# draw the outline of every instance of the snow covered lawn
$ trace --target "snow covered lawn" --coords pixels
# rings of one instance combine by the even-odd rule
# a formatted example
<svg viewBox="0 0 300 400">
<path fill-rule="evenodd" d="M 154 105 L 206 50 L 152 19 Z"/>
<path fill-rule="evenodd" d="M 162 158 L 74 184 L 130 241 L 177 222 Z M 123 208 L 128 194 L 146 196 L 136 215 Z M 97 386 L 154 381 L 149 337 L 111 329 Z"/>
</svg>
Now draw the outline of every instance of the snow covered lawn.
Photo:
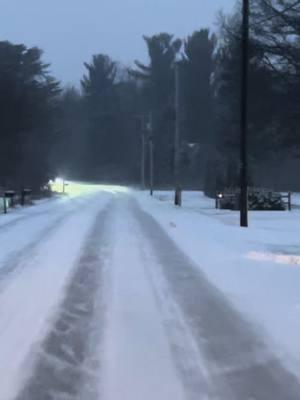
<svg viewBox="0 0 300 400">
<path fill-rule="evenodd" d="M 238 309 L 256 326 L 258 331 L 264 332 L 266 342 L 285 364 L 290 369 L 299 376 L 300 372 L 300 221 L 300 195 L 294 195 L 293 203 L 297 205 L 292 212 L 250 212 L 250 229 L 240 229 L 239 224 L 239 213 L 215 209 L 213 200 L 206 198 L 201 192 L 184 192 L 183 197 L 183 207 L 177 210 L 173 205 L 173 192 L 156 192 L 153 199 L 146 193 L 136 192 L 135 196 L 142 208 L 153 216 L 187 255 L 192 259 L 214 284 L 218 286 Z"/>
</svg>

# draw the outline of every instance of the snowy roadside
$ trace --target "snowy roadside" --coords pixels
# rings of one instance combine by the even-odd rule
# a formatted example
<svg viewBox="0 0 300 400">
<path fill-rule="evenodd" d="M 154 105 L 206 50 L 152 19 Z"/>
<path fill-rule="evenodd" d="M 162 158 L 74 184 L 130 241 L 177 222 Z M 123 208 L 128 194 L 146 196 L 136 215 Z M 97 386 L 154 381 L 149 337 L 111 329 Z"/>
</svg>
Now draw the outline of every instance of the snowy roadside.
<svg viewBox="0 0 300 400">
<path fill-rule="evenodd" d="M 33 216 L 37 213 L 37 205 L 38 207 L 38 212 L 47 212 L 53 208 L 53 205 L 62 200 L 59 196 L 55 196 L 55 197 L 39 200 L 34 201 L 32 206 L 24 206 L 26 207 L 17 206 L 12 209 L 8 209 L 8 214 L 3 214 L 3 208 L 0 207 L 0 228 L 3 226 L 28 217 Z M 0 197 L 0 203 L 2 200 Z"/>
<path fill-rule="evenodd" d="M 250 228 L 243 230 L 238 227 L 238 213 L 214 209 L 214 201 L 197 192 L 186 192 L 183 196 L 183 209 L 175 209 L 172 204 L 173 196 L 172 192 L 157 192 L 152 200 L 146 193 L 136 192 L 135 196 L 142 208 L 153 216 L 186 254 L 192 259 L 214 284 L 218 286 L 232 302 L 256 327 L 265 337 L 265 341 L 290 370 L 298 374 L 300 373 L 300 345 L 299 341 L 300 325 L 300 245 L 299 235 L 300 211 L 297 209 L 291 212 L 250 212 Z M 298 201 L 300 196 L 293 197 Z"/>
<path fill-rule="evenodd" d="M 49 198 L 34 200 L 32 206 L 28 206 L 22 207 L 19 205 L 13 208 L 9 208 L 7 214 L 3 214 L 3 209 L 2 204 L 3 198 L 0 198 L 0 233 L 2 227 L 7 227 L 13 225 L 18 222 L 37 217 L 56 210 L 63 207 L 67 207 L 71 204 L 75 204 L 78 202 L 83 202 L 93 194 L 98 192 L 114 194 L 128 191 L 127 188 L 119 186 L 104 185 L 98 184 L 92 184 L 70 181 L 66 189 L 66 195 L 54 194 L 53 197 Z"/>
<path fill-rule="evenodd" d="M 0 277 L 8 269 L 11 262 L 15 262 L 16 258 L 22 258 L 27 256 L 41 240 L 45 240 L 47 235 L 60 224 L 63 220 L 73 213 L 76 213 L 82 209 L 84 210 L 90 201 L 90 197 L 84 197 L 73 199 L 65 198 L 63 199 L 59 198 L 52 201 L 22 210 L 4 216 L 3 221 L 6 221 L 0 227 Z M 6 216 L 11 217 L 9 220 Z"/>
</svg>

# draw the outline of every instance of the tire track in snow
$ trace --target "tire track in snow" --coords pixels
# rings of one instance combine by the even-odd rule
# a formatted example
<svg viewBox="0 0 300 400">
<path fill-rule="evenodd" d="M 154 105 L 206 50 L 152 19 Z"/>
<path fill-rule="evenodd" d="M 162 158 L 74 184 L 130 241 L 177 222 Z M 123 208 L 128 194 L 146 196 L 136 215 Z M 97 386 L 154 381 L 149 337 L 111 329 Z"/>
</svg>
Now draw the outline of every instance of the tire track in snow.
<svg viewBox="0 0 300 400">
<path fill-rule="evenodd" d="M 227 400 L 253 399 L 258 400 L 299 400 L 300 385 L 296 378 L 282 366 L 280 362 L 271 352 L 266 345 L 254 331 L 252 326 L 233 308 L 223 294 L 207 280 L 196 265 L 182 252 L 157 223 L 152 216 L 141 210 L 135 201 L 132 205 L 132 209 L 140 223 L 142 230 L 152 247 L 155 257 L 153 262 L 161 265 L 165 281 L 168 286 L 167 292 L 171 293 L 181 312 L 199 350 L 204 356 L 207 367 L 211 377 L 211 384 L 215 386 L 215 394 L 208 398 Z M 198 397 L 201 398 L 201 390 Z"/>
<path fill-rule="evenodd" d="M 96 376 L 100 369 L 99 358 L 93 355 L 93 350 L 101 340 L 102 328 L 100 323 L 104 321 L 105 307 L 103 292 L 104 286 L 102 277 L 105 269 L 105 264 L 109 250 L 109 244 L 106 239 L 107 232 L 106 223 L 109 213 L 107 209 L 110 205 L 106 209 L 101 211 L 97 216 L 93 227 L 89 234 L 80 259 L 66 291 L 65 296 L 54 319 L 53 326 L 46 337 L 37 353 L 33 368 L 33 373 L 15 400 L 66 400 L 85 399 L 92 400 L 98 398 Z"/>
<path fill-rule="evenodd" d="M 36 211 L 32 213 L 31 212 L 27 213 L 26 211 L 32 211 L 34 208 L 40 206 L 35 204 L 28 206 L 24 206 L 27 208 L 22 212 L 26 212 L 17 217 L 11 221 L 1 223 L 0 228 L 0 235 L 4 234 L 8 231 L 7 230 L 17 225 L 22 222 L 25 222 L 26 220 L 42 216 L 53 212 L 53 210 L 57 209 L 57 200 L 59 199 L 53 199 L 54 200 L 52 206 L 47 209 L 43 211 Z M 48 199 L 50 204 L 52 199 Z M 13 215 L 12 213 L 8 213 L 7 215 Z"/>
<path fill-rule="evenodd" d="M 53 213 L 51 214 L 59 214 L 51 223 L 46 225 L 45 228 L 38 232 L 38 237 L 36 237 L 22 248 L 16 251 L 10 252 L 4 260 L 0 261 L 0 293 L 11 278 L 12 280 L 16 273 L 21 273 L 24 269 L 29 267 L 31 263 L 27 263 L 28 259 L 33 259 L 37 250 L 41 243 L 45 241 L 59 229 L 60 229 L 62 225 L 78 211 L 79 207 L 81 208 L 83 204 L 76 204 L 75 208 L 69 211 L 65 212 Z M 47 214 L 45 212 L 40 214 Z"/>
<path fill-rule="evenodd" d="M 174 299 L 160 266 L 149 251 L 149 246 L 145 247 L 145 242 L 141 239 L 140 249 L 143 254 L 145 270 L 153 289 L 153 291 L 157 299 L 158 306 L 161 311 L 173 358 L 185 391 L 185 400 L 221 400 L 222 398 L 216 393 L 216 389 L 211 385 L 209 373 L 203 361 L 203 356 L 199 350 L 198 346 L 185 321 L 181 311 Z"/>
<path fill-rule="evenodd" d="M 70 199 L 68 198 L 64 199 L 68 202 L 64 203 L 63 204 L 62 199 L 58 198 L 50 199 L 46 202 L 40 205 L 38 204 L 34 204 L 31 206 L 26 206 L 26 211 L 33 211 L 31 212 L 26 212 L 18 217 L 11 221 L 5 222 L 0 224 L 0 236 L 6 235 L 8 231 L 16 226 L 29 220 L 30 222 L 35 219 L 44 216 L 48 217 L 53 216 L 57 213 L 57 209 L 62 210 L 65 206 L 70 205 L 75 206 L 79 208 L 79 206 L 83 206 L 88 200 L 81 197 L 77 198 Z M 41 211 L 37 211 L 40 206 L 43 207 L 48 204 L 51 206 Z M 10 213 L 6 215 L 14 215 Z"/>
<path fill-rule="evenodd" d="M 183 385 L 185 393 L 185 400 L 224 400 L 219 394 L 219 390 L 212 385 L 208 369 L 203 361 L 203 356 L 199 350 L 197 340 L 196 342 L 185 320 L 180 308 L 174 299 L 172 292 L 164 275 L 162 267 L 153 253 L 152 245 L 148 238 L 144 233 L 144 227 L 141 227 L 141 219 L 135 203 L 131 203 L 131 209 L 136 219 L 138 234 L 140 241 L 139 249 L 143 255 L 145 272 L 150 282 L 160 310 L 168 338 L 169 344 L 173 357 L 174 363 L 177 369 L 179 378 Z"/>
<path fill-rule="evenodd" d="M 145 271 L 145 260 L 140 244 L 140 230 L 129 206 L 130 195 L 119 196 L 115 203 L 115 209 L 111 222 L 112 251 L 108 276 L 109 287 L 108 296 L 109 308 L 107 314 L 105 332 L 102 343 L 101 357 L 102 361 L 101 371 L 100 398 L 106 400 L 189 400 L 185 395 L 184 389 L 176 370 L 160 310 L 148 276 Z M 87 396 L 81 399 L 90 400 Z M 144 245 L 148 246 L 148 240 Z"/>
</svg>

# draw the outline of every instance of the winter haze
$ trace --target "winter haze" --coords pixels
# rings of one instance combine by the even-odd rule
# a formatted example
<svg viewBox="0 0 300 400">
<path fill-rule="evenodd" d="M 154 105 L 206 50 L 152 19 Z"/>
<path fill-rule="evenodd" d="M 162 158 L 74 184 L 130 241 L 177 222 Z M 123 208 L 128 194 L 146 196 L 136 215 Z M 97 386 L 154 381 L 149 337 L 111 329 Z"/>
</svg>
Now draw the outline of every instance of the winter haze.
<svg viewBox="0 0 300 400">
<path fill-rule="evenodd" d="M 136 59 L 146 59 L 147 54 L 142 35 L 151 35 L 160 32 L 169 32 L 180 37 L 189 35 L 193 30 L 208 26 L 213 28 L 217 12 L 221 9 L 229 12 L 232 8 L 235 0 L 91 0 L 87 1 L 71 0 L 53 0 L 49 2 L 34 0 L 21 1 L 17 0 L 0 0 L 1 14 L 0 34 L 1 40 L 7 40 L 18 43 L 25 43 L 29 46 L 37 46 L 43 49 L 45 53 L 45 59 L 52 63 L 52 71 L 55 76 L 67 83 L 78 83 L 84 71 L 82 62 L 90 60 L 93 53 L 108 53 L 114 58 L 123 63 L 131 63 Z"/>
<path fill-rule="evenodd" d="M 300 400 L 300 112 L 300 0 L 0 0 L 0 400 Z"/>
</svg>

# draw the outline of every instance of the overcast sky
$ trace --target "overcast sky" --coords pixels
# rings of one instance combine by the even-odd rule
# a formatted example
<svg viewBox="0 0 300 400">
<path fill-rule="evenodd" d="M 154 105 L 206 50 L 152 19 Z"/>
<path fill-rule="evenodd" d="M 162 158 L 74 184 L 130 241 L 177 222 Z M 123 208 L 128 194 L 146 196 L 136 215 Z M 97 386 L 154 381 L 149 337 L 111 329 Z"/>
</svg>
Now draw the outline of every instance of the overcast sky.
<svg viewBox="0 0 300 400">
<path fill-rule="evenodd" d="M 13 42 L 24 43 L 28 46 L 36 45 L 45 51 L 44 59 L 52 63 L 51 69 L 53 74 L 65 83 L 78 83 L 84 71 L 83 62 L 91 59 L 92 54 L 101 53 L 106 53 L 116 60 L 129 65 L 134 59 L 147 60 L 146 48 L 142 38 L 143 34 L 149 35 L 161 32 L 173 33 L 179 37 L 184 37 L 200 27 L 214 27 L 217 11 L 222 8 L 225 12 L 232 9 L 235 0 L 0 0 L 0 40 L 8 40 Z"/>
</svg>

